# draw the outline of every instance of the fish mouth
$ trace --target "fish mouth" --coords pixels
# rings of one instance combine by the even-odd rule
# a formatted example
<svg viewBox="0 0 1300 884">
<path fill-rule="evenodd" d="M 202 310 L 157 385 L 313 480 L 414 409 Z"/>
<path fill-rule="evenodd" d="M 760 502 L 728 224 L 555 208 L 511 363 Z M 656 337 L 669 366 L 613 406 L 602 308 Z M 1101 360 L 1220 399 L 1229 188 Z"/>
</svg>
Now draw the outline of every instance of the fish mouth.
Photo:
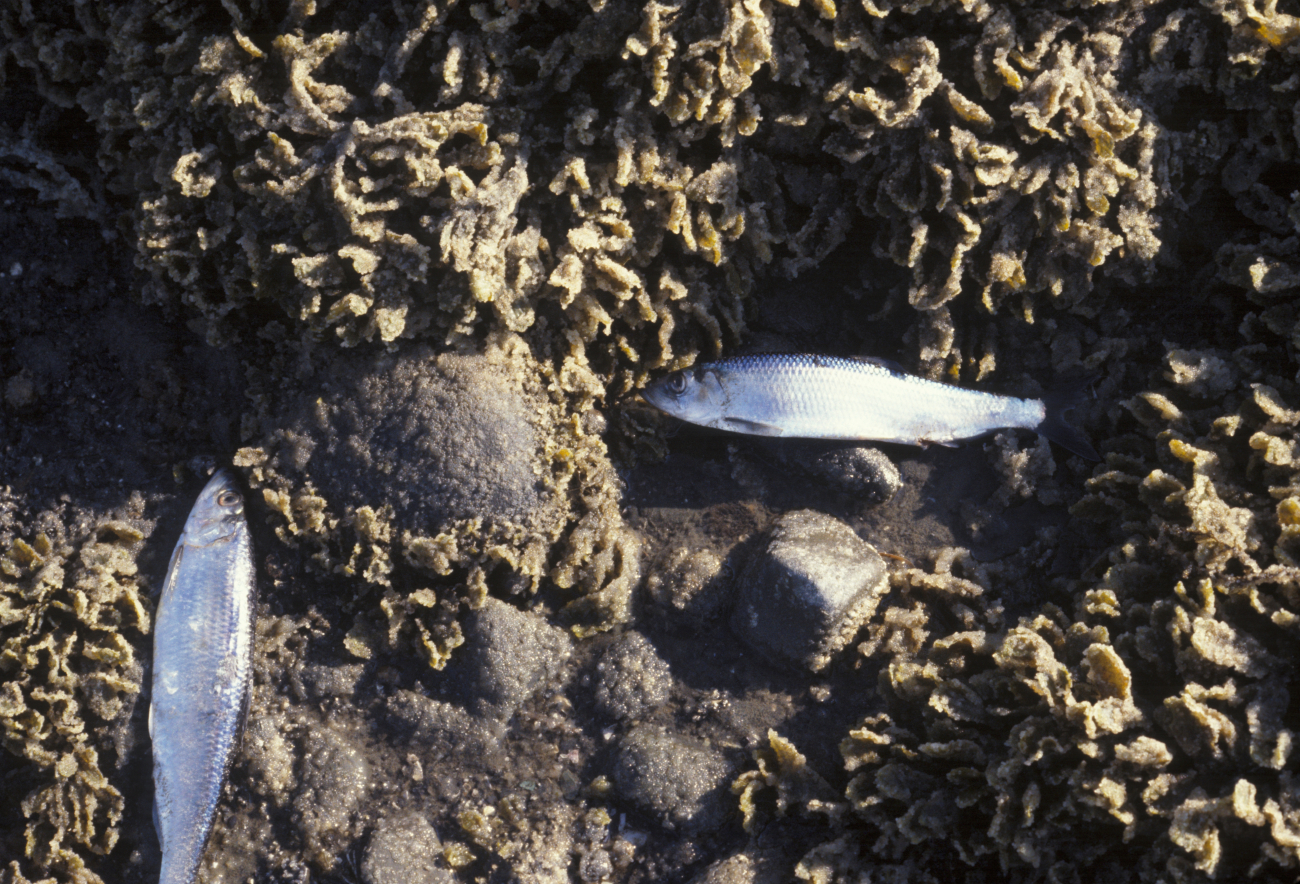
<svg viewBox="0 0 1300 884">
<path fill-rule="evenodd" d="M 666 413 L 671 413 L 670 404 L 670 399 L 658 381 L 642 389 L 639 395 L 642 400 L 662 411 Z"/>
</svg>

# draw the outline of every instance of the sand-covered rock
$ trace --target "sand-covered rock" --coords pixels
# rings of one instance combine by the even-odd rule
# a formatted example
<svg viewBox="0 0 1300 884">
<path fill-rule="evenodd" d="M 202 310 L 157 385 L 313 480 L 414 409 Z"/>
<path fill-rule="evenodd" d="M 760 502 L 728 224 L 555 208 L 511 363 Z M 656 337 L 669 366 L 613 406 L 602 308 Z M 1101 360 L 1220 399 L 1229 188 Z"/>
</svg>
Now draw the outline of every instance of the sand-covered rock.
<svg viewBox="0 0 1300 884">
<path fill-rule="evenodd" d="M 720 824 L 728 813 L 724 797 L 729 766 L 720 752 L 696 739 L 673 733 L 653 724 L 633 727 L 620 742 L 614 768 L 613 780 L 621 795 L 664 827 L 695 833 Z"/>
<path fill-rule="evenodd" d="M 595 676 L 596 680 L 595 700 L 600 713 L 620 721 L 635 720 L 663 704 L 669 697 L 672 679 L 668 666 L 646 639 L 638 633 L 631 632 L 624 635 L 604 652 L 596 666 Z"/>
<path fill-rule="evenodd" d="M 481 609 L 472 613 L 468 622 L 466 647 L 447 671 L 447 680 L 477 714 L 508 720 L 524 702 L 540 690 L 556 687 L 572 650 L 571 640 L 565 632 L 549 624 L 537 614 L 519 610 L 505 602 L 489 597 Z"/>
<path fill-rule="evenodd" d="M 441 864 L 442 845 L 437 833 L 424 816 L 417 812 L 386 816 L 376 827 L 370 838 L 361 870 L 365 884 L 453 884 L 456 879 L 452 872 Z"/>
<path fill-rule="evenodd" d="M 778 664 L 803 666 L 814 671 L 824 669 L 838 651 L 844 648 L 875 609 L 889 585 L 883 559 L 847 525 L 825 514 L 806 510 L 785 514 L 772 528 L 766 545 L 748 562 L 739 578 L 738 602 L 731 621 L 733 630 L 755 649 Z"/>
</svg>

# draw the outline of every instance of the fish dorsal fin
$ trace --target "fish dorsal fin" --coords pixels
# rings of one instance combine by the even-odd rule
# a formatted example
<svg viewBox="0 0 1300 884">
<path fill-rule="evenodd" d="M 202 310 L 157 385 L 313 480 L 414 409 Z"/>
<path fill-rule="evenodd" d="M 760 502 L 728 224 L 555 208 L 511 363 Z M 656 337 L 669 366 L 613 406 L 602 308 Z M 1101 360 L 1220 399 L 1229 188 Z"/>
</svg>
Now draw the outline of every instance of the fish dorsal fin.
<svg viewBox="0 0 1300 884">
<path fill-rule="evenodd" d="M 870 365 L 884 369 L 895 375 L 906 375 L 907 373 L 899 363 L 879 357 L 865 356 L 850 356 L 850 360 Z"/>
<path fill-rule="evenodd" d="M 780 436 L 784 434 L 784 430 L 777 425 L 735 417 L 723 417 L 720 422 L 720 428 L 747 434 L 765 436 Z"/>
</svg>

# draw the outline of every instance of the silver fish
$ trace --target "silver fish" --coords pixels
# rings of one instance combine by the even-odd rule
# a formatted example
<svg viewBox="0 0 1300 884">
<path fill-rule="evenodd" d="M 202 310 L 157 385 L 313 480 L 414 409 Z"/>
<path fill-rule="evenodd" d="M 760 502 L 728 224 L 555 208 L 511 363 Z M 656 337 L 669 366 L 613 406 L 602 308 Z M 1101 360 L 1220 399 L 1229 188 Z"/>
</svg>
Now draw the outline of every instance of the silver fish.
<svg viewBox="0 0 1300 884">
<path fill-rule="evenodd" d="M 964 389 L 911 376 L 879 360 L 798 354 L 768 354 L 727 359 L 674 373 L 650 383 L 641 395 L 658 409 L 690 423 L 740 433 L 768 436 L 896 442 L 916 445 L 947 444 L 1008 427 L 1031 429 L 1084 458 L 1099 459 L 1088 439 L 1061 419 L 1060 412 L 1068 409 L 1073 398 L 1023 399 Z"/>
<path fill-rule="evenodd" d="M 162 850 L 160 884 L 193 884 L 246 712 L 251 680 L 251 654 L 255 576 L 250 536 L 244 513 L 244 501 L 229 473 L 218 470 L 199 495 L 172 556 L 158 608 L 154 632 L 153 676 L 149 723 L 154 765 L 155 801 L 154 816 Z"/>
</svg>

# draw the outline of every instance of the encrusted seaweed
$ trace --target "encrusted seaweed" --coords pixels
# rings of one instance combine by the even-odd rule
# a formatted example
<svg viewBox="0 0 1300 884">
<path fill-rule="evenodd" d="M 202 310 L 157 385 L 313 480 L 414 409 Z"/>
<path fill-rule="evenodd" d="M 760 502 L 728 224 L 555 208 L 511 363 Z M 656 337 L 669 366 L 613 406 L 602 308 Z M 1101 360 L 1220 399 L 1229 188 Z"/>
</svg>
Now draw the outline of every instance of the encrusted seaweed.
<svg viewBox="0 0 1300 884">
<path fill-rule="evenodd" d="M 151 606 L 143 600 L 134 559 L 146 534 L 138 524 L 106 519 L 86 537 L 67 539 L 39 534 L 29 542 L 17 538 L 0 557 L 0 705 L 0 738 L 5 750 L 27 761 L 32 772 L 25 780 L 34 784 L 25 795 L 9 794 L 27 819 L 25 855 L 38 868 L 56 871 L 64 880 L 88 884 L 102 880 L 86 864 L 82 851 L 102 855 L 114 849 L 124 808 L 121 792 L 105 777 L 100 754 L 115 747 L 105 738 L 108 727 L 129 713 L 143 674 L 132 643 L 151 629 Z M 15 883 L 25 879 L 16 861 L 5 874 Z"/>
</svg>

